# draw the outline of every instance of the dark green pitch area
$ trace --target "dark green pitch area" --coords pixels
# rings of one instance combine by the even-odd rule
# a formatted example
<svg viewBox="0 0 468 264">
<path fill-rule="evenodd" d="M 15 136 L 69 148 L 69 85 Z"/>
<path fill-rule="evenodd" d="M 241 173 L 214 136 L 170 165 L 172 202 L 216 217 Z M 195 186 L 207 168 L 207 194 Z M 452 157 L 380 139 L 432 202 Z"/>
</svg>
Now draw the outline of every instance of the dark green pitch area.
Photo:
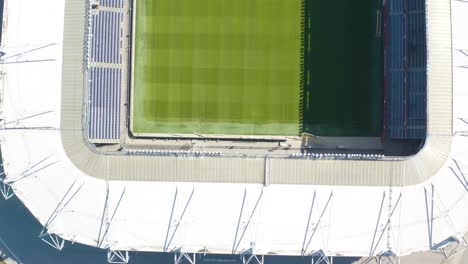
<svg viewBox="0 0 468 264">
<path fill-rule="evenodd" d="M 158 0 L 136 0 L 134 57 L 132 132 L 138 135 L 161 133 L 180 134 L 279 135 L 297 135 L 303 132 L 325 136 L 378 136 L 382 126 L 382 38 L 376 35 L 378 0 L 351 1 L 347 0 Z"/>
<path fill-rule="evenodd" d="M 316 0 L 305 1 L 305 79 L 303 89 L 303 132 L 324 136 L 379 136 L 382 130 L 383 106 L 383 44 L 382 35 L 377 28 L 382 29 L 377 20 L 381 7 L 381 1 L 375 0 L 350 1 L 346 0 L 325 1 Z"/>
</svg>

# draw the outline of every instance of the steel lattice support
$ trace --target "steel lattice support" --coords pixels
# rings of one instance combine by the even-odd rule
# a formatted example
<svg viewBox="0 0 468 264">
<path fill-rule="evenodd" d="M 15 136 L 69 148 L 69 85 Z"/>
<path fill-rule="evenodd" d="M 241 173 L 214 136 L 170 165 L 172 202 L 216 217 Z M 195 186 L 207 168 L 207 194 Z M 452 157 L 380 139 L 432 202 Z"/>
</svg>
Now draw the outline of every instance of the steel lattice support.
<svg viewBox="0 0 468 264">
<path fill-rule="evenodd" d="M 256 255 L 255 252 L 255 248 L 253 243 L 251 246 L 253 247 L 242 251 L 240 255 L 243 264 L 264 264 L 264 256 L 262 255 Z"/>
<path fill-rule="evenodd" d="M 468 125 L 468 119 L 466 118 L 458 118 L 459 120 Z"/>
<path fill-rule="evenodd" d="M 259 256 L 255 255 L 254 255 L 247 256 L 243 256 L 242 260 L 243 262 L 243 264 L 264 264 L 264 257 L 263 255 Z"/>
<path fill-rule="evenodd" d="M 431 184 L 430 188 L 424 188 L 424 195 L 426 206 L 425 206 L 427 221 L 428 236 L 429 246 L 432 251 L 438 251 L 444 254 L 445 258 L 448 258 L 463 249 L 467 247 L 468 244 L 463 235 L 464 234 L 457 231 L 451 219 L 449 212 L 445 207 L 437 193 L 435 186 Z M 440 242 L 436 243 L 433 241 L 434 219 L 438 218 L 444 219 L 447 226 L 451 229 L 453 234 Z M 456 166 L 456 171 L 453 167 L 449 167 L 461 183 L 463 180 L 466 184 L 466 179 L 457 161 L 453 160 Z M 437 209 L 438 215 L 434 215 L 434 210 Z M 460 175 L 457 175 L 457 170 Z"/>
<path fill-rule="evenodd" d="M 13 197 L 14 193 L 12 188 L 11 185 L 4 182 L 4 178 L 0 178 L 0 191 L 5 200 L 7 200 Z"/>
<path fill-rule="evenodd" d="M 428 238 L 429 244 L 429 248 L 432 250 L 438 250 L 449 245 L 459 244 L 463 244 L 464 238 L 459 239 L 458 237 L 462 237 L 464 235 L 457 231 L 450 216 L 449 211 L 445 207 L 437 193 L 435 187 L 432 183 L 430 188 L 424 188 L 424 196 L 426 205 L 425 207 L 427 219 Z M 445 220 L 447 227 L 451 229 L 453 235 L 442 241 L 437 243 L 433 241 L 434 219 L 439 218 Z M 435 216 L 435 209 L 439 213 Z"/>
<path fill-rule="evenodd" d="M 433 250 L 438 250 L 443 254 L 446 259 L 456 254 L 462 250 L 468 248 L 468 245 L 465 240 L 461 241 L 456 237 L 452 236 L 448 238 L 433 246 Z"/>
<path fill-rule="evenodd" d="M 52 46 L 56 45 L 56 43 L 53 43 L 45 45 L 36 48 L 30 49 L 24 51 L 11 54 L 8 54 L 4 53 L 1 57 L 0 55 L 0 64 L 12 64 L 27 63 L 38 62 L 55 61 L 55 59 L 49 58 L 32 59 L 28 58 L 29 54 L 42 49 Z"/>
<path fill-rule="evenodd" d="M 61 251 L 63 249 L 65 241 L 57 235 L 48 232 L 49 227 L 51 223 L 55 220 L 68 204 L 82 188 L 83 184 L 81 184 L 72 194 L 72 190 L 75 185 L 77 180 L 75 180 L 68 189 L 65 193 L 55 209 L 51 214 L 49 218 L 43 227 L 39 235 L 39 238 L 46 243 L 56 249 Z"/>
<path fill-rule="evenodd" d="M 311 260 L 311 264 L 333 264 L 333 256 L 327 256 L 323 250 L 319 250 L 319 251 L 314 252 L 311 254 L 312 258 Z"/>
<path fill-rule="evenodd" d="M 453 174 L 457 179 L 458 181 L 467 192 L 468 192 L 468 180 L 460 166 L 458 161 L 454 159 L 452 159 L 454 166 L 449 166 L 449 167 Z M 468 122 L 467 123 L 468 125 Z"/>
<path fill-rule="evenodd" d="M 101 220 L 101 223 L 98 235 L 97 243 L 97 247 L 101 247 L 104 241 L 106 242 L 104 248 L 108 248 L 111 246 L 108 241 L 108 235 L 109 229 L 114 218 L 118 210 L 123 198 L 125 193 L 126 187 L 123 188 L 122 192 L 118 201 L 112 213 L 110 219 L 109 216 L 109 185 L 110 184 L 106 183 L 106 195 L 103 212 Z"/>
<path fill-rule="evenodd" d="M 130 259 L 128 251 L 121 251 L 117 250 L 115 251 L 111 249 L 108 249 L 107 254 L 107 262 L 113 264 L 125 264 L 129 263 L 129 259 Z"/>
<path fill-rule="evenodd" d="M 390 251 L 390 252 L 387 251 L 377 257 L 378 261 L 379 264 L 399 264 L 400 262 L 400 258 L 396 256 L 393 252 Z"/>
<path fill-rule="evenodd" d="M 247 190 L 244 190 L 244 194 L 242 202 L 237 226 L 233 243 L 232 252 L 234 254 L 236 253 L 249 226 L 262 198 L 264 189 L 262 189 L 258 197 L 254 207 L 251 214 L 249 215 L 246 223 L 244 227 L 241 224 L 243 215 L 245 210 L 245 206 L 247 194 Z M 247 250 L 242 250 L 243 253 Z M 243 229 L 241 233 L 240 234 L 241 229 Z"/>
<path fill-rule="evenodd" d="M 32 128 L 51 128 L 49 127 L 22 127 L 17 125 L 19 125 L 21 121 L 28 119 L 34 118 L 40 116 L 53 113 L 55 111 L 49 110 L 51 111 L 46 111 L 35 114 L 34 114 L 27 116 L 21 117 L 17 119 L 11 121 L 7 120 L 3 120 L 2 124 L 0 126 L 0 130 L 7 130 L 13 128 L 11 127 L 6 127 L 6 125 L 14 124 L 16 126 L 12 127 L 16 129 L 21 128 L 29 129 Z"/>
<path fill-rule="evenodd" d="M 39 238 L 44 242 L 54 248 L 60 251 L 64 248 L 64 246 L 65 240 L 59 237 L 58 235 L 54 234 L 49 234 L 46 229 L 43 229 L 39 235 Z"/>
<path fill-rule="evenodd" d="M 163 247 L 164 251 L 170 251 L 169 249 L 175 235 L 189 206 L 192 199 L 194 193 L 194 189 L 192 189 L 192 191 L 189 197 L 186 202 L 184 207 L 178 218 L 175 217 L 175 209 L 177 202 L 178 193 L 178 189 L 176 188 L 174 196 L 173 205 L 172 207 L 166 234 L 164 245 Z"/>
<path fill-rule="evenodd" d="M 310 245 L 312 240 L 314 237 L 317 230 L 320 226 L 320 224 L 333 196 L 333 192 L 331 192 L 325 205 L 323 209 L 320 213 L 317 219 L 312 219 L 312 214 L 315 206 L 316 207 L 317 207 L 316 200 L 316 191 L 314 191 L 310 209 L 306 228 L 302 246 L 301 251 L 301 253 L 303 256 L 308 254 Z M 312 230 L 309 235 L 309 229 L 313 229 Z M 317 250 L 316 252 L 312 252 L 312 254 L 318 252 Z M 323 252 L 322 250 L 319 251 Z"/>
<path fill-rule="evenodd" d="M 382 219 L 382 213 L 384 206 L 386 198 L 386 192 L 383 192 L 383 194 L 375 229 L 371 244 L 369 253 L 369 257 L 373 257 L 381 241 L 383 236 L 386 232 L 390 232 L 389 228 L 391 225 L 392 217 L 400 203 L 402 196 L 401 192 L 396 202 L 393 206 L 390 202 L 390 197 L 388 198 L 389 210 L 387 219 Z M 388 244 L 386 253 L 392 252 Z M 381 226 L 384 222 L 385 220 L 385 225 Z M 380 256 L 382 253 L 377 255 Z"/>
<path fill-rule="evenodd" d="M 192 264 L 196 264 L 196 253 L 187 253 L 180 250 L 182 249 L 176 249 L 178 250 L 174 251 L 174 264 L 181 264 L 185 263 Z"/>
<path fill-rule="evenodd" d="M 463 50 L 459 49 L 458 51 L 462 54 L 466 56 L 467 58 L 468 56 L 468 51 Z M 462 65 L 458 67 L 463 68 L 468 69 L 468 65 Z M 458 0 L 458 1 L 466 3 L 468 3 L 468 0 Z"/>
<path fill-rule="evenodd" d="M 13 178 L 9 177 L 8 178 L 4 171 L 0 173 L 0 191 L 3 197 L 7 200 L 11 198 L 14 194 L 13 189 L 14 182 L 15 183 L 33 175 L 38 172 L 47 168 L 57 163 L 59 161 L 50 161 L 51 155 L 47 157 L 31 165 L 30 165 L 17 176 Z M 33 117 L 38 115 L 34 115 L 34 116 L 23 118 L 24 119 Z M 7 124 L 9 123 L 11 122 L 7 122 Z M 44 112 L 47 113 L 49 112 Z"/>
<path fill-rule="evenodd" d="M 396 255 L 393 251 L 389 250 L 388 251 L 382 252 L 375 256 L 370 257 L 361 263 L 364 264 L 399 264 L 400 262 L 400 257 Z"/>
</svg>

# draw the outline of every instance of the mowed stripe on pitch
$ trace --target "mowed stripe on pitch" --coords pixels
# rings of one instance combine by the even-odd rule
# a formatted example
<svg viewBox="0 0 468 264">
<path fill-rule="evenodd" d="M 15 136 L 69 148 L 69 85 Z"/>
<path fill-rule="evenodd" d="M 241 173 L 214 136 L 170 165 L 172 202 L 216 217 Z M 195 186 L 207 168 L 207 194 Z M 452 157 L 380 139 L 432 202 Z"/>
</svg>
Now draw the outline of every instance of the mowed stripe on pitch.
<svg viewBox="0 0 468 264">
<path fill-rule="evenodd" d="M 295 135 L 299 133 L 299 109 L 301 30 L 301 0 L 185 0 L 175 1 L 169 0 L 151 1 L 137 0 L 134 78 L 134 114 L 133 131 L 137 133 L 188 133 Z"/>
</svg>

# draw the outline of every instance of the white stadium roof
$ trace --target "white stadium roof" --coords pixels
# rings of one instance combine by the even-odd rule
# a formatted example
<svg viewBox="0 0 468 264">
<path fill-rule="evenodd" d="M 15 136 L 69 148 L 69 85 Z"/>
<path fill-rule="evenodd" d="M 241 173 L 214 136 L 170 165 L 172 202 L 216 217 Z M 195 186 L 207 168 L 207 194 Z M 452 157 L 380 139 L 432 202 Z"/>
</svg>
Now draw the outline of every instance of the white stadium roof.
<svg viewBox="0 0 468 264">
<path fill-rule="evenodd" d="M 2 65 L 1 148 L 6 176 L 5 182 L 46 229 L 47 233 L 72 241 L 114 250 L 169 251 L 179 248 L 186 252 L 237 253 L 252 248 L 256 254 L 302 255 L 321 250 L 327 255 L 368 256 L 392 250 L 397 256 L 434 249 L 436 245 L 450 237 L 461 239 L 468 230 L 468 70 L 468 2 L 452 0 L 427 0 L 428 60 L 428 134 L 424 148 L 416 155 L 405 158 L 389 158 L 379 161 L 333 161 L 252 158 L 131 156 L 99 152 L 84 140 L 82 124 L 84 72 L 85 1 L 54 1 L 16 0 L 6 2 L 2 45 L 7 49 L 22 46 L 32 48 L 52 43 L 56 45 L 35 51 L 35 56 L 56 59 L 48 62 Z"/>
</svg>

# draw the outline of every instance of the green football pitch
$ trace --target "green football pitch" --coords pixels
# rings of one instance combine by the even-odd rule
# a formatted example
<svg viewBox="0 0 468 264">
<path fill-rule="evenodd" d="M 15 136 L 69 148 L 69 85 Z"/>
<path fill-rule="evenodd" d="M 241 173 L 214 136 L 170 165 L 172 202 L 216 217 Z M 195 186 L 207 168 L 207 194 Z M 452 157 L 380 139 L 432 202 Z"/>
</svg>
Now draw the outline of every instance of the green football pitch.
<svg viewBox="0 0 468 264">
<path fill-rule="evenodd" d="M 285 0 L 137 0 L 135 16 L 133 81 L 132 100 L 132 132 L 137 135 L 161 133 L 170 134 L 288 135 L 297 135 L 303 132 L 322 135 L 341 136 L 377 135 L 381 127 L 380 112 L 381 91 L 381 40 L 375 37 L 375 16 L 378 0 L 357 1 Z"/>
<path fill-rule="evenodd" d="M 133 129 L 134 133 L 185 133 L 259 135 L 297 135 L 299 131 L 301 56 L 301 0 L 162 0 L 156 1 L 138 0 L 136 8 L 136 43 L 134 73 L 134 98 Z"/>
</svg>

